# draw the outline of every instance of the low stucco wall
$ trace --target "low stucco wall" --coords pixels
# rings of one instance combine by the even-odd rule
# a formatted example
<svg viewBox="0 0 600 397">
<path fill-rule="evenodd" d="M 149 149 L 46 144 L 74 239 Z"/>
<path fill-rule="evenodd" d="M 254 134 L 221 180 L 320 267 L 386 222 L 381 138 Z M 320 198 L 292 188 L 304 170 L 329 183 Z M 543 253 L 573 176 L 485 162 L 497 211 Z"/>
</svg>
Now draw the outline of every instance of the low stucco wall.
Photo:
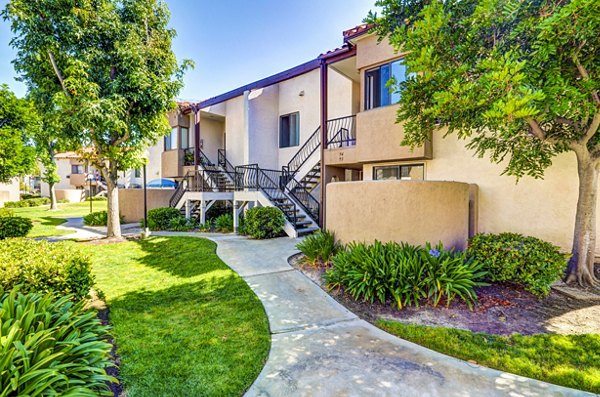
<svg viewBox="0 0 600 397">
<path fill-rule="evenodd" d="M 84 200 L 86 195 L 84 189 L 56 189 L 55 191 L 57 200 L 65 200 L 71 203 L 78 203 Z"/>
<path fill-rule="evenodd" d="M 344 243 L 355 241 L 373 242 L 375 240 L 384 241 L 403 241 L 413 244 L 436 243 L 440 241 L 447 247 L 464 249 L 469 235 L 469 203 L 470 187 L 467 183 L 424 181 L 359 181 L 327 184 L 326 228 L 335 232 L 337 238 Z"/>
<path fill-rule="evenodd" d="M 140 221 L 144 215 L 144 202 L 143 189 L 119 189 L 119 206 L 120 214 L 123 216 L 126 223 L 132 223 Z M 148 210 L 156 208 L 165 207 L 169 207 L 169 201 L 175 191 L 171 189 L 147 189 L 147 198 Z"/>
</svg>

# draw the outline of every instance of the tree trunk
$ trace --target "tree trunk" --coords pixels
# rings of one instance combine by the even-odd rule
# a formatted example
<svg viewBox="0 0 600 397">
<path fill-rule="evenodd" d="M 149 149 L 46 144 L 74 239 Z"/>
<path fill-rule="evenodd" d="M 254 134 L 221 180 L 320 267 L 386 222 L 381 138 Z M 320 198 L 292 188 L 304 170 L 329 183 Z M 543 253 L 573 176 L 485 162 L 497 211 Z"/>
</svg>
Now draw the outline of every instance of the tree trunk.
<svg viewBox="0 0 600 397">
<path fill-rule="evenodd" d="M 105 179 L 107 188 L 107 212 L 108 216 L 107 227 L 107 238 L 122 238 L 119 211 L 118 190 L 117 183 L 118 177 L 116 168 L 112 164 L 107 167 L 102 167 L 102 173 Z"/>
<path fill-rule="evenodd" d="M 566 283 L 578 282 L 582 286 L 585 284 L 593 285 L 599 283 L 594 274 L 594 268 L 596 241 L 596 211 L 598 196 L 598 164 L 591 157 L 586 147 L 575 151 L 577 159 L 579 180 L 579 190 L 573 241 L 572 256 L 569 262 L 567 273 L 565 280 Z"/>
<path fill-rule="evenodd" d="M 57 210 L 58 208 L 56 194 L 55 183 L 51 182 L 47 184 L 49 185 L 49 186 L 50 200 L 51 200 L 50 205 L 50 210 Z"/>
</svg>

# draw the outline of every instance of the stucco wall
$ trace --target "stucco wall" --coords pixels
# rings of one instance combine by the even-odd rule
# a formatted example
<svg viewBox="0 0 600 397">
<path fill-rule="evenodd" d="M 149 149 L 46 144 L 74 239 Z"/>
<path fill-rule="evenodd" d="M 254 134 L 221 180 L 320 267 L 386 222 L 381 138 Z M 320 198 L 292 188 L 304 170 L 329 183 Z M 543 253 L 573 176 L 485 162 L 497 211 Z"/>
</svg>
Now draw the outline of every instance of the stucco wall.
<svg viewBox="0 0 600 397">
<path fill-rule="evenodd" d="M 19 178 L 13 178 L 10 183 L 0 183 L 0 207 L 4 207 L 4 202 L 9 201 L 18 201 L 20 198 L 20 193 Z"/>
<path fill-rule="evenodd" d="M 226 115 L 225 127 L 226 135 L 226 148 L 228 160 L 235 166 L 244 164 L 245 143 L 244 108 L 244 96 L 240 96 L 229 100 L 225 103 Z"/>
<path fill-rule="evenodd" d="M 441 240 L 446 247 L 464 248 L 468 238 L 469 226 L 469 185 L 463 183 L 410 181 L 362 181 L 354 182 L 329 183 L 327 187 L 326 228 L 335 232 L 337 238 L 343 242 L 360 241 L 371 242 L 375 240 L 386 241 L 405 241 L 413 244 L 436 243 Z"/>
<path fill-rule="evenodd" d="M 357 57 L 356 61 L 357 69 L 361 69 L 368 68 L 375 65 L 398 57 L 399 55 L 389 43 L 389 42 L 386 38 L 380 42 L 378 40 L 378 36 L 374 34 L 370 35 L 366 35 L 358 39 L 357 44 Z"/>
<path fill-rule="evenodd" d="M 200 137 L 203 143 L 202 151 L 212 162 L 216 164 L 218 160 L 218 150 L 224 148 L 223 144 L 224 130 L 224 123 L 219 121 L 206 118 L 201 118 L 201 132 Z"/>
<path fill-rule="evenodd" d="M 275 85 L 252 91 L 249 96 L 249 131 L 250 135 L 249 140 L 249 163 L 258 163 L 262 168 L 271 169 L 278 169 L 278 154 L 279 106 L 279 86 Z"/>
<path fill-rule="evenodd" d="M 56 189 L 56 196 L 57 200 L 65 200 L 71 203 L 78 203 L 86 198 L 86 190 L 82 189 Z"/>
<path fill-rule="evenodd" d="M 132 223 L 140 221 L 144 215 L 144 211 L 143 203 L 144 197 L 143 195 L 144 189 L 119 189 L 119 207 L 120 213 L 124 218 L 126 223 Z M 148 210 L 155 208 L 165 207 L 169 207 L 169 200 L 175 191 L 171 189 L 147 189 L 147 196 Z"/>
<path fill-rule="evenodd" d="M 571 248 L 578 189 L 578 182 L 575 157 L 570 152 L 560 155 L 553 159 L 553 165 L 547 169 L 543 179 L 537 180 L 530 177 L 523 177 L 518 183 L 514 177 L 501 175 L 505 165 L 492 164 L 487 157 L 479 158 L 465 148 L 465 141 L 460 141 L 454 136 L 442 137 L 443 133 L 434 134 L 433 145 L 433 159 L 425 161 L 425 180 L 437 180 L 455 181 L 478 184 L 479 209 L 478 231 L 487 233 L 514 232 L 530 235 L 549 241 L 568 251 Z M 373 166 L 394 164 L 419 163 L 414 161 L 365 164 L 363 168 L 364 180 L 372 179 Z M 597 224 L 600 228 L 600 219 Z"/>
</svg>

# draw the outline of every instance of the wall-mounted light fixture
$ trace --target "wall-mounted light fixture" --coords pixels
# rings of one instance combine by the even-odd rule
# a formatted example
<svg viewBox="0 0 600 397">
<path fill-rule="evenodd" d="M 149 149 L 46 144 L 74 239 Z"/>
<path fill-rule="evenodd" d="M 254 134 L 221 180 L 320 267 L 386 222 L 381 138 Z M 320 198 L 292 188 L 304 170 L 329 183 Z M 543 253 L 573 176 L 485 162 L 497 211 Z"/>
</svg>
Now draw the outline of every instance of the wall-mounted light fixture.
<svg viewBox="0 0 600 397">
<path fill-rule="evenodd" d="M 301 92 L 300 90 L 299 96 L 303 97 L 305 95 L 305 91 L 303 89 Z"/>
</svg>

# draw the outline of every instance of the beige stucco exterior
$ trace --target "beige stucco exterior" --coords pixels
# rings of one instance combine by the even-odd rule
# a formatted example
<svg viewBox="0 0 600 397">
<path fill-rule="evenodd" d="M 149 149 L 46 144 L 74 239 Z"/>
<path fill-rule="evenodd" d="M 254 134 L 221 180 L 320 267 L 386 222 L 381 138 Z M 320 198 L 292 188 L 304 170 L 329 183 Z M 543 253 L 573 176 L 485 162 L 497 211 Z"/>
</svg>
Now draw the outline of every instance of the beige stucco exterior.
<svg viewBox="0 0 600 397">
<path fill-rule="evenodd" d="M 402 241 L 417 244 L 444 242 L 445 247 L 464 248 L 468 238 L 469 226 L 469 185 L 463 183 L 445 182 L 397 181 L 363 181 L 359 182 L 330 183 L 327 187 L 327 228 L 335 232 L 337 238 L 343 242 Z"/>
<path fill-rule="evenodd" d="M 10 201 L 18 201 L 20 198 L 20 187 L 18 178 L 14 178 L 8 183 L 0 183 L 0 207 L 3 207 L 5 202 Z"/>
<path fill-rule="evenodd" d="M 55 189 L 57 200 L 62 200 L 66 201 L 70 203 L 78 203 L 84 200 L 87 192 L 83 189 Z"/>
<path fill-rule="evenodd" d="M 126 223 L 132 223 L 137 222 L 143 219 L 144 213 L 143 201 L 144 199 L 144 189 L 121 189 L 119 192 L 119 206 L 120 214 L 123 216 Z M 167 207 L 169 206 L 169 200 L 173 194 L 174 190 L 168 189 L 147 189 L 147 198 L 148 210 L 156 208 Z"/>
</svg>

